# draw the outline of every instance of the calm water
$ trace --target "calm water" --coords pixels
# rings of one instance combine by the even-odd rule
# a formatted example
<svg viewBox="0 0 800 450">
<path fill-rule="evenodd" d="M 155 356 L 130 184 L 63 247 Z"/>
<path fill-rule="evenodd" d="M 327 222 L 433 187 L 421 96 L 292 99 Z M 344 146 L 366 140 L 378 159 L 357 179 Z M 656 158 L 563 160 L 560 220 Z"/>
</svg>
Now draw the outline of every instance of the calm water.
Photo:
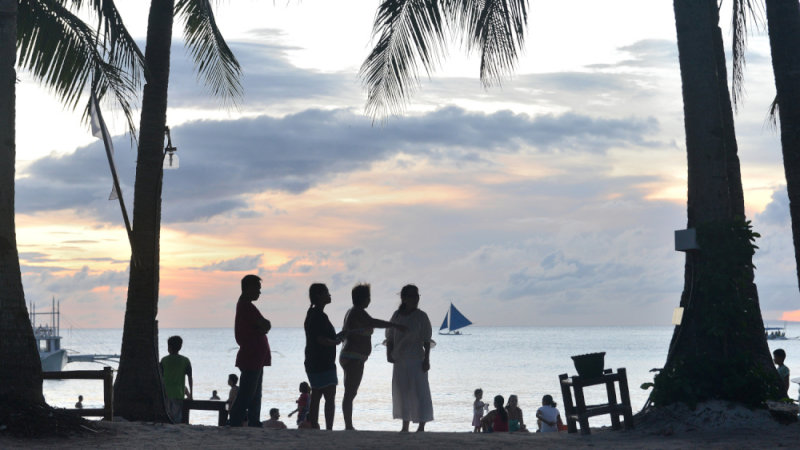
<svg viewBox="0 0 800 450">
<path fill-rule="evenodd" d="M 535 425 L 534 415 L 543 394 L 552 394 L 561 408 L 562 401 L 558 381 L 560 373 L 576 374 L 570 355 L 606 351 L 605 368 L 627 368 L 633 411 L 640 410 L 649 393 L 639 388 L 642 382 L 653 381 L 650 369 L 663 366 L 673 327 L 524 327 L 469 327 L 463 336 L 433 336 L 437 343 L 431 354 L 430 383 L 433 397 L 435 421 L 427 426 L 432 431 L 469 431 L 471 427 L 473 389 L 480 387 L 484 390 L 484 400 L 500 395 L 517 394 L 527 422 Z M 232 329 L 161 329 L 161 355 L 166 355 L 166 338 L 177 333 L 184 338 L 183 353 L 193 364 L 195 399 L 208 399 L 215 388 L 223 400 L 227 397 L 227 374 L 239 372 L 234 366 L 237 348 Z M 295 408 L 298 384 L 305 379 L 303 363 L 304 335 L 302 328 L 274 328 L 269 335 L 274 365 L 265 369 L 262 412 L 262 419 L 266 417 L 269 408 L 278 407 L 286 424 L 294 427 L 294 421 L 285 416 Z M 386 362 L 384 347 L 378 346 L 366 366 L 363 382 L 355 402 L 354 423 L 357 429 L 392 430 L 399 429 L 400 423 L 391 419 L 391 365 Z M 102 407 L 102 381 L 49 380 L 44 382 L 45 397 L 52 406 L 72 407 L 79 394 L 83 394 L 85 407 Z M 122 330 L 63 330 L 62 347 L 82 353 L 115 353 L 119 351 Z M 783 347 L 787 352 L 787 364 L 793 371 L 792 377 L 800 375 L 800 340 L 770 341 L 771 348 Z M 191 413 L 191 423 L 216 425 L 216 413 L 196 411 Z M 606 400 L 604 386 L 586 389 L 587 403 L 601 403 Z M 338 391 L 335 429 L 343 429 L 340 406 L 342 373 L 339 367 L 340 386 Z M 65 368 L 71 370 L 99 368 L 98 364 L 72 363 Z M 607 417 L 591 418 L 592 427 L 611 424 Z M 789 325 L 787 336 L 800 336 L 800 326 Z M 372 344 L 381 343 L 382 335 L 377 329 Z"/>
</svg>

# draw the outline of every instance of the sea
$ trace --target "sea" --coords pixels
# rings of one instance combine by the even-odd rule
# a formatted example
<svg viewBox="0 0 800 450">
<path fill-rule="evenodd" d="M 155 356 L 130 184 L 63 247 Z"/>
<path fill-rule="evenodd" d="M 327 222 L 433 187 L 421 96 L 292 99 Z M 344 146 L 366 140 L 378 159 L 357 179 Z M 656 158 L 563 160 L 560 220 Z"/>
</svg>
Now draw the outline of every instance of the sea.
<svg viewBox="0 0 800 450">
<path fill-rule="evenodd" d="M 483 389 L 485 401 L 490 403 L 495 395 L 517 394 L 527 424 L 535 428 L 535 413 L 544 394 L 552 395 L 563 415 L 562 398 L 558 378 L 559 374 L 576 375 L 571 356 L 605 351 L 605 368 L 626 368 L 633 412 L 640 410 L 647 400 L 650 391 L 641 389 L 642 384 L 654 380 L 652 369 L 663 367 L 673 329 L 669 326 L 641 327 L 484 327 L 472 326 L 463 330 L 463 335 L 434 335 L 435 345 L 431 351 L 429 379 L 434 409 L 434 421 L 426 425 L 428 431 L 471 432 L 473 393 L 476 388 Z M 194 399 L 209 399 L 215 389 L 223 401 L 228 395 L 227 376 L 239 372 L 234 366 L 237 349 L 232 328 L 206 329 L 159 329 L 160 354 L 167 355 L 166 340 L 170 335 L 180 335 L 184 342 L 181 353 L 189 358 L 193 366 Z M 265 368 L 262 403 L 262 420 L 267 419 L 269 408 L 279 408 L 282 421 L 295 428 L 295 417 L 289 418 L 288 413 L 295 409 L 299 383 L 306 380 L 303 363 L 305 339 L 303 328 L 273 328 L 268 335 L 273 354 L 271 367 Z M 373 335 L 374 351 L 366 364 L 363 380 L 354 404 L 354 427 L 365 430 L 399 430 L 401 421 L 392 419 L 391 381 L 393 367 L 386 361 L 381 329 Z M 85 408 L 100 408 L 103 404 L 102 380 L 45 380 L 43 389 L 47 401 L 51 406 L 72 408 L 79 395 L 83 395 Z M 76 353 L 119 353 L 122 329 L 62 329 L 62 347 Z M 796 374 L 800 373 L 800 324 L 788 324 L 786 333 L 789 339 L 768 341 L 771 349 L 784 348 L 787 353 L 787 366 Z M 587 404 L 605 403 L 607 398 L 604 385 L 585 388 Z M 217 425 L 216 412 L 191 411 L 190 424 Z M 343 393 L 342 372 L 338 367 L 339 383 L 334 429 L 344 429 L 340 406 Z M 98 369 L 102 366 L 95 363 L 69 363 L 64 370 Z M 596 427 L 610 425 L 609 415 L 590 418 L 590 425 Z"/>
</svg>

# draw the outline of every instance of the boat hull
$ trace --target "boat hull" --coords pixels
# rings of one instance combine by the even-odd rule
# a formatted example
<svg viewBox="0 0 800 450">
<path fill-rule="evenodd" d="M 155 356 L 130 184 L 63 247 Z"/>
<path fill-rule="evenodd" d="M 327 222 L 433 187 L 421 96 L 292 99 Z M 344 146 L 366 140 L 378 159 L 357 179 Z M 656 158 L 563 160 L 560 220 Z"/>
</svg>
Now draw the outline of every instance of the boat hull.
<svg viewBox="0 0 800 450">
<path fill-rule="evenodd" d="M 40 359 L 43 372 L 51 372 L 62 371 L 68 360 L 66 350 L 60 349 L 53 352 L 44 353 L 40 353 Z"/>
</svg>

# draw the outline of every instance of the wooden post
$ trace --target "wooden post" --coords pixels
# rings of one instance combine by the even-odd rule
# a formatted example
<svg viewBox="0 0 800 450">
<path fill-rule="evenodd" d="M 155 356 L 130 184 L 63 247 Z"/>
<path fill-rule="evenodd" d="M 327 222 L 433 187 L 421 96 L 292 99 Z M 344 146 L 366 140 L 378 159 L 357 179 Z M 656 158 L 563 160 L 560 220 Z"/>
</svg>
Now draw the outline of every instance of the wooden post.
<svg viewBox="0 0 800 450">
<path fill-rule="evenodd" d="M 626 372 L 626 368 L 619 368 L 617 371 L 619 375 L 620 394 L 622 402 L 625 408 L 623 411 L 625 422 L 625 429 L 632 429 L 634 426 L 633 419 L 631 402 L 630 398 Z"/>
<path fill-rule="evenodd" d="M 559 378 L 564 404 L 565 416 L 567 420 L 567 428 L 569 433 L 573 433 L 577 432 L 576 422 L 573 417 L 575 410 L 569 382 L 569 378 L 567 374 L 560 374 Z"/>
<path fill-rule="evenodd" d="M 110 367 L 104 367 L 103 371 L 104 393 L 104 420 L 113 421 L 113 373 Z"/>
<path fill-rule="evenodd" d="M 576 409 L 580 426 L 581 434 L 590 434 L 589 424 L 584 395 L 583 390 L 584 386 L 583 381 L 580 376 L 575 376 L 571 378 L 575 392 Z"/>
<path fill-rule="evenodd" d="M 614 377 L 609 376 L 606 382 L 606 387 L 608 399 L 608 403 L 611 409 L 611 414 L 612 429 L 617 430 L 621 428 L 619 420 L 618 410 L 617 405 L 616 390 L 614 384 Z"/>
</svg>

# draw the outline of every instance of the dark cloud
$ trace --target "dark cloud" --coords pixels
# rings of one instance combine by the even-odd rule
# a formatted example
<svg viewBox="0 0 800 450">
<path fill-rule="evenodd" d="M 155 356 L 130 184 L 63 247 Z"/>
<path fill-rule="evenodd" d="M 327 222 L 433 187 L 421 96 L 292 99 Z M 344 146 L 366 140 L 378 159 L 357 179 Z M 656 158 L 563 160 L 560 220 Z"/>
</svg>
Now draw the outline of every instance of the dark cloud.
<svg viewBox="0 0 800 450">
<path fill-rule="evenodd" d="M 263 254 L 259 254 L 257 255 L 247 255 L 227 260 L 220 261 L 197 268 L 203 271 L 252 271 L 257 270 L 262 260 Z"/>
<path fill-rule="evenodd" d="M 172 137 L 181 158 L 180 170 L 165 172 L 163 218 L 166 223 L 203 220 L 222 214 L 251 215 L 247 195 L 272 190 L 298 194 L 339 174 L 365 169 L 400 152 L 429 158 L 440 164 L 482 164 L 478 149 L 483 155 L 533 150 L 548 153 L 603 153 L 614 147 L 650 147 L 657 144 L 648 140 L 660 127 L 655 118 L 600 119 L 573 113 L 532 117 L 505 111 L 488 114 L 467 111 L 456 107 L 448 107 L 423 115 L 398 119 L 383 127 L 374 127 L 367 118 L 347 110 L 308 110 L 281 118 L 262 117 L 225 121 L 200 121 L 173 128 Z M 106 200 L 111 181 L 101 145 L 97 142 L 70 155 L 45 157 L 32 163 L 17 184 L 18 211 L 28 213 L 51 210 L 72 209 L 93 214 L 106 221 L 119 221 L 119 211 L 115 204 Z M 128 144 L 125 137 L 115 139 L 117 162 L 129 206 L 134 173 L 134 152 L 121 150 Z"/>
</svg>

